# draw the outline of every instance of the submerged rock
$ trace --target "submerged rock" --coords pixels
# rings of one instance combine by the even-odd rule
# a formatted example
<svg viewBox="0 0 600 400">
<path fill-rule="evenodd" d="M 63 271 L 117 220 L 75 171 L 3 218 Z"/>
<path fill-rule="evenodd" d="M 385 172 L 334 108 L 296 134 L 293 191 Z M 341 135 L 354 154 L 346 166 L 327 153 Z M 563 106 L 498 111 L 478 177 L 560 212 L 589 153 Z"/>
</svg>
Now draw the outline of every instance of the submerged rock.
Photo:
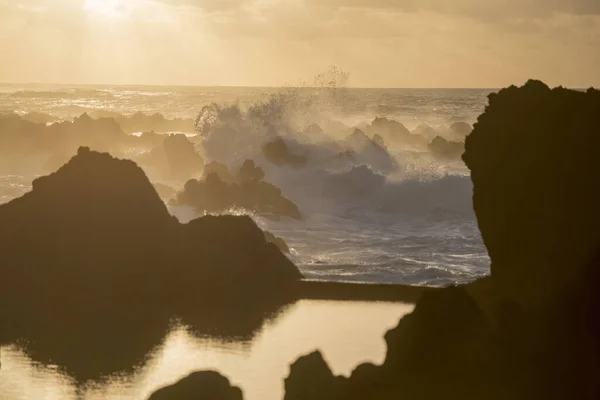
<svg viewBox="0 0 600 400">
<path fill-rule="evenodd" d="M 237 386 L 232 386 L 227 378 L 214 371 L 200 371 L 193 373 L 174 384 L 158 390 L 151 395 L 147 400 L 196 400 L 200 399 L 215 400 L 243 400 L 242 392 Z"/>
</svg>

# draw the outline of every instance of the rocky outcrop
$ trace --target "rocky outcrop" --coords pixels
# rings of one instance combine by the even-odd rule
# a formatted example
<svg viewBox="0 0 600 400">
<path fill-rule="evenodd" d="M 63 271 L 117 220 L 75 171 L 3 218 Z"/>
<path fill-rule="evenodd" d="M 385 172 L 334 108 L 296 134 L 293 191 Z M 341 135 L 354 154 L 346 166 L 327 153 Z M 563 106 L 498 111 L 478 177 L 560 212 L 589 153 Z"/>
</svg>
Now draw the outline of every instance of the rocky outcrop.
<svg viewBox="0 0 600 400">
<path fill-rule="evenodd" d="M 490 103 L 467 139 L 464 159 L 471 172 L 474 189 L 474 205 L 482 235 L 492 261 L 491 276 L 465 286 L 425 292 L 413 311 L 385 336 L 388 348 L 383 366 L 361 365 L 347 378 L 334 377 L 318 355 L 302 360 L 302 368 L 295 367 L 286 381 L 286 400 L 315 399 L 508 399 L 595 399 L 600 397 L 600 325 L 597 317 L 600 313 L 600 234 L 597 228 L 600 218 L 600 192 L 597 163 L 600 155 L 600 92 L 591 89 L 586 92 L 558 88 L 552 90 L 541 82 L 531 81 L 521 88 L 511 87 L 490 96 Z M 313 382 L 322 392 L 304 389 Z"/>
<path fill-rule="evenodd" d="M 354 152 L 354 157 L 359 163 L 368 165 L 380 172 L 390 172 L 397 168 L 397 165 L 395 161 L 390 155 L 381 136 L 376 137 L 375 140 L 369 138 L 361 129 L 355 129 L 353 133 L 345 139 L 342 143 L 344 147 L 348 148 Z"/>
<path fill-rule="evenodd" d="M 108 154 L 80 148 L 77 155 L 55 173 L 34 180 L 32 191 L 0 207 L 0 247 L 3 290 L 0 294 L 0 344 L 21 338 L 30 339 L 34 356 L 49 357 L 56 363 L 84 373 L 111 372 L 125 364 L 130 367 L 158 343 L 171 318 L 178 316 L 200 330 L 205 322 L 214 333 L 224 324 L 228 330 L 248 334 L 259 324 L 263 313 L 275 309 L 287 301 L 292 288 L 301 275 L 297 269 L 265 235 L 249 217 L 209 216 L 182 225 L 171 215 L 142 170 L 132 161 L 115 159 Z M 224 311 L 241 305 L 246 309 L 242 314 Z M 237 321 L 224 321 L 234 314 Z"/>
<path fill-rule="evenodd" d="M 232 386 L 227 378 L 216 372 L 210 371 L 201 371 L 193 373 L 174 384 L 158 390 L 151 395 L 147 400 L 196 400 L 200 399 L 215 400 L 242 400 L 243 396 L 241 391 L 237 386 Z"/>
<path fill-rule="evenodd" d="M 266 160 L 276 165 L 282 166 L 303 167 L 308 163 L 306 157 L 291 153 L 285 141 L 280 137 L 279 137 L 263 145 L 262 149 L 262 153 Z"/>
<path fill-rule="evenodd" d="M 443 159 L 454 159 L 459 160 L 461 156 L 464 151 L 464 144 L 462 143 L 449 141 L 445 139 L 440 136 L 436 136 L 428 146 L 428 150 L 436 157 Z"/>
<path fill-rule="evenodd" d="M 422 136 L 412 133 L 400 122 L 382 117 L 376 117 L 366 129 L 369 134 L 373 136 L 377 134 L 381 136 L 384 140 L 392 146 L 425 146 L 427 143 L 426 139 Z"/>
<path fill-rule="evenodd" d="M 185 185 L 184 189 L 178 195 L 171 205 L 190 206 L 202 213 L 221 213 L 235 208 L 239 208 L 259 213 L 272 218 L 287 217 L 298 219 L 302 219 L 299 209 L 292 201 L 283 196 L 280 189 L 270 183 L 263 181 L 264 171 L 255 165 L 253 161 L 245 161 L 235 179 L 229 172 L 227 168 L 213 167 L 216 172 L 209 174 L 204 180 L 189 180 Z M 222 180 L 221 176 L 225 176 L 235 180 L 231 183 Z M 218 166 L 222 164 L 212 164 Z"/>
</svg>

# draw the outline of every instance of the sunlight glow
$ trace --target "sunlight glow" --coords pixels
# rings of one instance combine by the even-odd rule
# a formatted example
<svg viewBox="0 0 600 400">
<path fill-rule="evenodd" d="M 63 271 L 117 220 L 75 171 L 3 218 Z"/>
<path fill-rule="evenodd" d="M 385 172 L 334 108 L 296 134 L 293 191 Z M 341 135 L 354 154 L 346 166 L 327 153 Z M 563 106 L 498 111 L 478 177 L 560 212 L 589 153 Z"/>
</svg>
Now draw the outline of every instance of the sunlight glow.
<svg viewBox="0 0 600 400">
<path fill-rule="evenodd" d="M 122 17 L 121 8 L 121 0 L 85 0 L 84 9 L 89 12 L 97 15 L 106 17 L 117 18 Z"/>
</svg>

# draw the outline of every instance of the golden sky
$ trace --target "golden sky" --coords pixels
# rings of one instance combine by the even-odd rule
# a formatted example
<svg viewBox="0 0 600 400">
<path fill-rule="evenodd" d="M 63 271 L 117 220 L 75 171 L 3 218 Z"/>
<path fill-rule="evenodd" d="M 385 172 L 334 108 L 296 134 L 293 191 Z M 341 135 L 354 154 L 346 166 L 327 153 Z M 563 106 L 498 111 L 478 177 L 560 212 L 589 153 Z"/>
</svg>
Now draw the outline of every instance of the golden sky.
<svg viewBox="0 0 600 400">
<path fill-rule="evenodd" d="M 0 82 L 124 84 L 278 86 L 307 80 L 334 64 L 350 73 L 350 86 L 383 87 L 496 87 L 522 83 L 529 78 L 541 79 L 552 85 L 576 87 L 600 86 L 600 0 L 219 0 L 0 0 Z"/>
</svg>

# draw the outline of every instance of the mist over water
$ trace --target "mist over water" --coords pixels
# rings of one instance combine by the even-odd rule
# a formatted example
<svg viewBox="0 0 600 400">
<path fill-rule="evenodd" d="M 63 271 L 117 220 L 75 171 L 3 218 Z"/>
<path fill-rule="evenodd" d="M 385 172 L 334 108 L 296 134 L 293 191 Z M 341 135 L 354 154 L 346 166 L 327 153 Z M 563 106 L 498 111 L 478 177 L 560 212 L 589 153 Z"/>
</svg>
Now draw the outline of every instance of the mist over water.
<svg viewBox="0 0 600 400">
<path fill-rule="evenodd" d="M 291 249 L 290 256 L 306 277 L 311 279 L 439 285 L 466 282 L 488 273 L 489 261 L 478 230 L 471 203 L 472 189 L 467 170 L 457 154 L 438 150 L 430 145 L 436 136 L 457 144 L 465 138 L 455 123 L 473 124 L 485 107 L 490 90 L 452 89 L 352 89 L 324 84 L 319 87 L 283 88 L 87 87 L 8 85 L 0 87 L 0 112 L 43 113 L 44 124 L 71 119 L 85 112 L 94 117 L 115 117 L 159 113 L 166 119 L 182 118 L 176 129 L 156 133 L 185 132 L 206 162 L 218 161 L 234 172 L 249 158 L 265 171 L 264 180 L 281 189 L 281 194 L 298 206 L 303 219 L 279 218 L 239 209 L 230 212 L 251 213 L 260 226 L 283 238 Z M 45 173 L 42 167 L 47 160 L 3 157 L 0 163 L 0 201 L 5 202 L 28 191 L 34 178 Z M 302 166 L 268 161 L 263 145 L 282 139 L 290 155 L 306 159 Z M 142 165 L 153 182 L 164 184 L 181 191 L 185 180 L 167 178 Z M 190 207 L 172 205 L 169 210 L 181 220 L 186 221 L 202 214 Z M 131 149 L 129 153 L 135 161 L 140 150 Z M 389 122 L 401 122 L 402 128 Z M 376 123 L 374 118 L 387 118 Z"/>
</svg>

